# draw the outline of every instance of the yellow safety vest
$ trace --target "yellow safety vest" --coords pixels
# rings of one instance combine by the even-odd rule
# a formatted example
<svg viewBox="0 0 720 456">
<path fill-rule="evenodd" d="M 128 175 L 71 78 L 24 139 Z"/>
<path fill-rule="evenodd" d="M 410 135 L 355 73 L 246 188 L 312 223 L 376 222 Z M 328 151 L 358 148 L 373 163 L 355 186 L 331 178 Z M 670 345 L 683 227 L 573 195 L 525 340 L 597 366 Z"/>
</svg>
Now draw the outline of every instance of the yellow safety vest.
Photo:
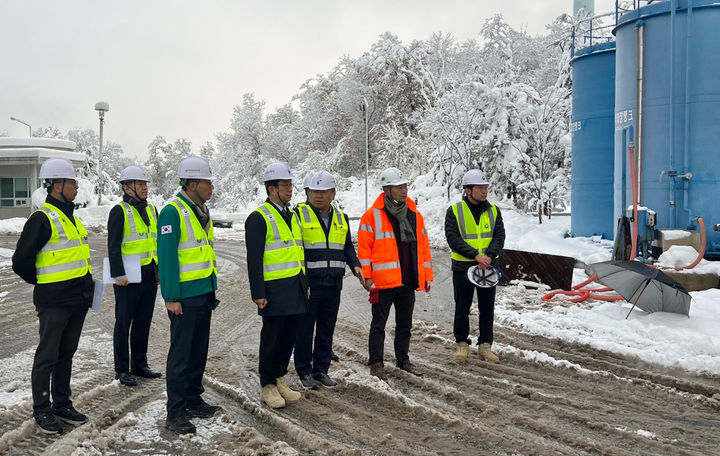
<svg viewBox="0 0 720 456">
<path fill-rule="evenodd" d="M 139 255 L 141 266 L 149 265 L 153 260 L 157 263 L 157 224 L 154 207 L 149 203 L 146 209 L 150 225 L 146 225 L 137 209 L 123 200 L 117 204 L 123 208 L 124 218 L 124 225 L 122 243 L 122 255 Z"/>
<path fill-rule="evenodd" d="M 349 228 L 346 223 L 342 212 L 335 207 L 327 237 L 319 219 L 310 205 L 304 204 L 297 205 L 300 216 L 300 222 L 305 252 L 306 266 L 308 270 L 324 268 L 340 268 L 344 270 L 346 262 L 345 261 L 344 250 L 347 233 Z"/>
<path fill-rule="evenodd" d="M 87 233 L 79 219 L 74 216 L 74 224 L 61 210 L 46 202 L 38 210 L 46 215 L 50 222 L 52 232 L 50 238 L 43 248 L 37 254 L 35 264 L 38 284 L 42 284 L 60 282 L 80 277 L 92 272 L 90 261 L 90 249 L 87 243 Z"/>
<path fill-rule="evenodd" d="M 181 233 L 178 248 L 179 270 L 180 282 L 185 282 L 207 278 L 214 272 L 217 276 L 216 258 L 213 247 L 214 239 L 214 232 L 212 222 L 208 233 L 203 228 L 190 206 L 179 197 L 169 203 L 176 208 L 180 217 L 180 227 Z"/>
<path fill-rule="evenodd" d="M 267 225 L 263 259 L 263 276 L 265 281 L 270 281 L 285 278 L 293 277 L 301 272 L 305 273 L 304 253 L 301 228 L 295 215 L 292 211 L 291 230 L 284 221 L 277 223 L 282 217 L 273 203 L 267 202 L 255 210 L 263 216 Z"/>
<path fill-rule="evenodd" d="M 471 246 L 477 249 L 484 255 L 492 240 L 497 214 L 497 209 L 495 205 L 490 202 L 490 211 L 486 210 L 482 213 L 478 224 L 475 223 L 475 219 L 467 203 L 464 200 L 453 205 L 452 209 L 456 219 L 462 239 Z M 452 250 L 451 258 L 458 261 L 474 261 L 474 259 L 467 258 Z"/>
</svg>

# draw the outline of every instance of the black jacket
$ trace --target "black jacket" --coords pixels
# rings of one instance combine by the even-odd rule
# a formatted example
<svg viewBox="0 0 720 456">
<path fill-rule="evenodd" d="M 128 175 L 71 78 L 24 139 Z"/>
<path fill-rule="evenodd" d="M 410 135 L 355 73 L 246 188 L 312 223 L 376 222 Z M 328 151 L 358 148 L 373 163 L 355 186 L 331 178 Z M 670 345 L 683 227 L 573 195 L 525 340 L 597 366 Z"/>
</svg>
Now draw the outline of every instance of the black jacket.
<svg viewBox="0 0 720 456">
<path fill-rule="evenodd" d="M 245 222 L 245 238 L 247 253 L 247 267 L 252 300 L 266 298 L 269 304 L 263 309 L 258 309 L 258 314 L 264 316 L 294 315 L 308 312 L 308 303 L 305 297 L 308 289 L 308 282 L 306 276 L 302 272 L 292 277 L 264 282 L 263 273 L 263 261 L 265 241 L 267 227 L 264 217 L 259 213 L 253 210 L 248 216 Z M 283 220 L 290 227 L 290 217 L 292 213 L 288 209 L 288 217 Z"/>
<path fill-rule="evenodd" d="M 64 281 L 44 284 L 37 284 L 37 278 L 35 264 L 37 254 L 43 248 L 50 238 L 52 233 L 50 222 L 44 213 L 37 211 L 30 216 L 24 226 L 12 258 L 12 266 L 15 273 L 28 283 L 35 285 L 33 295 L 33 304 L 38 307 L 63 307 L 79 305 L 91 306 L 94 287 L 90 272 L 84 276 Z M 74 220 L 74 203 L 65 203 L 48 195 L 46 201 L 61 210 L 70 220 Z"/>
<path fill-rule="evenodd" d="M 344 271 L 340 272 L 340 268 L 321 268 L 323 269 L 307 270 L 310 287 L 319 286 L 335 287 L 342 290 Z M 359 261 L 353 244 L 350 230 L 348 228 L 343 252 L 345 262 L 351 269 L 355 267 L 360 267 L 361 265 Z M 322 220 L 320 211 L 308 203 L 306 204 L 314 211 L 327 238 L 330 228 Z M 349 221 L 347 215 L 343 213 L 345 223 L 349 228 Z M 296 217 L 301 217 L 299 208 L 295 208 Z M 334 208 L 330 209 L 330 221 L 334 216 Z"/>
<path fill-rule="evenodd" d="M 419 287 L 417 249 L 417 239 L 413 242 L 401 242 L 401 233 L 397 219 L 386 209 L 384 210 L 393 229 L 398 250 L 402 282 L 403 286 L 409 286 L 414 290 Z M 417 214 L 408 208 L 407 213 L 407 217 L 412 227 L 413 232 L 417 232 Z"/>
<path fill-rule="evenodd" d="M 463 240 L 451 205 L 446 212 L 445 225 L 445 234 L 449 247 L 454 251 L 467 258 L 473 258 L 479 253 L 478 249 L 471 246 Z M 492 265 L 498 267 L 498 262 L 496 258 L 501 252 L 504 246 L 505 236 L 504 225 L 500 209 L 497 207 L 497 217 L 493 233 L 493 238 L 485 254 L 492 259 Z M 469 202 L 466 196 L 462 198 L 468 205 L 474 217 L 476 223 L 478 223 L 483 212 L 487 210 L 491 210 L 490 203 L 486 201 L 476 205 Z M 474 261 L 457 261 L 452 259 L 452 271 L 465 271 L 477 263 Z"/>
<path fill-rule="evenodd" d="M 108 254 L 110 266 L 111 277 L 120 277 L 125 275 L 125 272 L 122 260 L 122 242 L 125 219 L 123 207 L 119 205 L 115 205 L 110 211 L 107 224 L 108 234 Z M 152 262 L 142 267 L 143 271 L 143 279 L 148 275 L 158 281 L 157 266 L 156 262 Z M 148 227 L 150 222 L 143 204 L 141 204 L 140 216 Z M 132 199 L 124 195 L 123 200 L 128 203 L 134 206 L 138 204 L 137 200 Z M 155 210 L 155 220 L 158 217 L 157 210 Z"/>
</svg>

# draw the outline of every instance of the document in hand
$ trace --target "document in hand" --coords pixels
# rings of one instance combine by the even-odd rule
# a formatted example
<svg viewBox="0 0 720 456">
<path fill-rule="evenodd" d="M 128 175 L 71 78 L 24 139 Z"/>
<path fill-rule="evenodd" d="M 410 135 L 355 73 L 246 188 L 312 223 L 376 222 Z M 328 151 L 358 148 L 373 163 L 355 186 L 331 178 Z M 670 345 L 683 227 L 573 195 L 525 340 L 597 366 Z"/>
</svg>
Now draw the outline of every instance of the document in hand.
<svg viewBox="0 0 720 456">
<path fill-rule="evenodd" d="M 123 255 L 123 264 L 125 271 L 125 275 L 128 279 L 130 283 L 141 283 L 140 255 Z M 110 271 L 109 258 L 105 257 L 103 261 L 103 282 L 106 284 L 115 284 L 115 278 L 110 277 Z"/>
</svg>

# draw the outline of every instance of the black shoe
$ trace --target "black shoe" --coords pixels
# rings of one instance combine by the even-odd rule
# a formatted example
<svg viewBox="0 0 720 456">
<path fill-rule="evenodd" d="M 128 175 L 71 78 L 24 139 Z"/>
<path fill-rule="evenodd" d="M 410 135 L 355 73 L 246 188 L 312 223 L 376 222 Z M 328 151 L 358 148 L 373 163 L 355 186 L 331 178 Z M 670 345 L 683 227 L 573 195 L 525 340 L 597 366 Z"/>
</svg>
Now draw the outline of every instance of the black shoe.
<svg viewBox="0 0 720 456">
<path fill-rule="evenodd" d="M 188 407 L 186 412 L 188 418 L 195 418 L 193 417 L 202 418 L 209 418 L 215 415 L 216 412 L 221 411 L 223 407 L 211 405 L 205 402 L 201 402 L 199 405 Z"/>
<path fill-rule="evenodd" d="M 330 356 L 331 361 L 338 362 L 340 361 L 339 357 L 333 352 L 331 352 L 331 358 Z"/>
<path fill-rule="evenodd" d="M 137 381 L 135 377 L 131 374 L 126 372 L 122 373 L 116 373 L 115 379 L 119 379 L 119 380 L 121 384 L 128 386 L 135 386 L 137 385 Z"/>
<path fill-rule="evenodd" d="M 33 416 L 37 425 L 42 433 L 50 435 L 57 434 L 62 434 L 62 428 L 60 424 L 56 418 L 52 413 L 48 412 L 43 412 L 41 413 L 34 413 Z"/>
<path fill-rule="evenodd" d="M 53 408 L 51 412 L 57 419 L 68 424 L 75 425 L 79 425 L 83 424 L 87 422 L 87 416 L 79 412 L 71 405 L 66 406 L 57 408 Z"/>
<path fill-rule="evenodd" d="M 317 372 L 312 374 L 313 378 L 321 384 L 326 387 L 333 387 L 337 385 L 337 384 L 327 373 Z"/>
<path fill-rule="evenodd" d="M 133 369 L 132 374 L 138 377 L 149 378 L 159 378 L 163 375 L 159 372 L 157 372 L 152 370 L 147 366 L 142 368 L 137 369 Z"/>
<path fill-rule="evenodd" d="M 188 420 L 186 416 L 179 416 L 181 417 L 170 418 L 166 419 L 166 427 L 172 431 L 178 434 L 187 434 L 196 432 L 196 427 Z"/>
<path fill-rule="evenodd" d="M 320 384 L 309 374 L 305 374 L 307 375 L 300 375 L 300 379 L 302 386 L 306 389 L 311 389 L 315 390 L 319 388 Z"/>
<path fill-rule="evenodd" d="M 424 375 L 419 371 L 417 370 L 416 366 L 412 364 L 409 360 L 405 360 L 402 364 L 398 366 L 401 369 L 407 372 L 417 376 L 421 377 Z"/>
</svg>

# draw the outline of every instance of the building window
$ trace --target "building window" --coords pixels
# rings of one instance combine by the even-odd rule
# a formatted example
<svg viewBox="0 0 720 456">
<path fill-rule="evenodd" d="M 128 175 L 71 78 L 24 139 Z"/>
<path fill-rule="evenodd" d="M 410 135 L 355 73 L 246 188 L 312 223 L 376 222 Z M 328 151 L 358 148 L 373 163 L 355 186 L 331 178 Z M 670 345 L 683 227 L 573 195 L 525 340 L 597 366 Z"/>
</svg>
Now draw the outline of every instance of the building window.
<svg viewBox="0 0 720 456">
<path fill-rule="evenodd" d="M 0 207 L 24 207 L 29 205 L 30 201 L 29 178 L 0 178 Z"/>
</svg>

